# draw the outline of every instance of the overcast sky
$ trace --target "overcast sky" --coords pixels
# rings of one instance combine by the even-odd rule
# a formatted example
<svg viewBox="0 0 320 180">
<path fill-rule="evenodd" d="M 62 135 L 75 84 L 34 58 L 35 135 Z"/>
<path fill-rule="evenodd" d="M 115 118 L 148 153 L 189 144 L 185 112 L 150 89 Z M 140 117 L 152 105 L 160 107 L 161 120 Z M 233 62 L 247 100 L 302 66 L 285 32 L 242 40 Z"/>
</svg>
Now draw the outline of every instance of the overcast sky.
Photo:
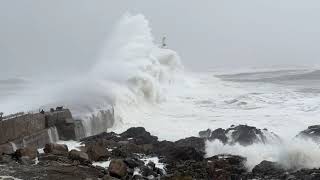
<svg viewBox="0 0 320 180">
<path fill-rule="evenodd" d="M 0 0 L 0 56 L 1 68 L 1 74 L 18 74 L 22 72 L 36 73 L 35 67 L 44 70 L 58 70 L 62 68 L 85 70 L 88 64 L 95 60 L 101 45 L 112 28 L 112 26 L 123 14 L 127 12 L 144 14 L 149 20 L 156 40 L 160 41 L 162 35 L 167 35 L 169 47 L 179 52 L 183 62 L 188 68 L 233 67 L 231 68 L 258 66 L 263 67 L 277 65 L 300 65 L 309 66 L 320 63 L 320 22 L 320 1 L 316 0 L 192 0 L 163 0 L 159 1 L 149 0 L 50 0 L 30 0 L 26 1 L 16 0 Z"/>
</svg>

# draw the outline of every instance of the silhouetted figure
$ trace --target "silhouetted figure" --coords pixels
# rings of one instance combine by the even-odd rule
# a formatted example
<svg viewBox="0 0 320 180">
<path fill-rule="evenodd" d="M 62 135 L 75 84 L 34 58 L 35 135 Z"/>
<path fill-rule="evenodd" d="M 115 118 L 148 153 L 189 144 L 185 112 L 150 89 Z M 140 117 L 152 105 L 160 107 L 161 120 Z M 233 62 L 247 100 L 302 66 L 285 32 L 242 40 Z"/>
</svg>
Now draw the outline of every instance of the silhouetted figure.
<svg viewBox="0 0 320 180">
<path fill-rule="evenodd" d="M 0 113 L 0 121 L 4 120 L 3 119 L 3 114 L 5 113 L 1 112 Z"/>
<path fill-rule="evenodd" d="M 50 108 L 50 112 L 54 112 L 55 111 L 54 108 Z"/>
<path fill-rule="evenodd" d="M 42 114 L 45 114 L 45 111 L 43 109 L 39 112 Z"/>
<path fill-rule="evenodd" d="M 160 47 L 165 48 L 167 47 L 166 41 L 166 37 L 165 35 L 162 39 L 162 46 Z"/>
<path fill-rule="evenodd" d="M 60 106 L 56 107 L 56 110 L 59 111 L 63 110 L 63 106 Z"/>
</svg>

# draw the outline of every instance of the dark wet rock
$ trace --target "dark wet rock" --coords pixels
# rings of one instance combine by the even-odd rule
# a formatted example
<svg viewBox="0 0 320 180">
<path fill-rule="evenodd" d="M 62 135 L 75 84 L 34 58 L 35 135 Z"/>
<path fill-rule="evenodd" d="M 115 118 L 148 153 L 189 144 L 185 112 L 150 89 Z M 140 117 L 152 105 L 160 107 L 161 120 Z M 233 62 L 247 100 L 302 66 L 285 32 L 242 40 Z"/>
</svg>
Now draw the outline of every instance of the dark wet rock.
<svg viewBox="0 0 320 180">
<path fill-rule="evenodd" d="M 205 140 L 203 138 L 195 137 L 190 137 L 188 138 L 182 139 L 175 142 L 175 145 L 179 146 L 192 147 L 199 151 L 205 152 Z"/>
<path fill-rule="evenodd" d="M 279 164 L 275 162 L 266 161 L 262 161 L 261 163 L 257 165 L 252 169 L 252 173 L 257 177 L 267 177 L 271 179 L 271 178 L 275 178 L 283 176 L 285 176 L 285 172 L 286 172 L 284 168 Z"/>
<path fill-rule="evenodd" d="M 147 144 L 156 143 L 158 140 L 159 139 L 155 136 L 153 136 L 142 127 L 132 127 L 134 128 L 130 128 L 126 131 L 121 134 L 120 134 L 122 138 L 133 138 L 135 143 L 135 144 L 139 145 L 143 144 Z"/>
<path fill-rule="evenodd" d="M 126 163 L 122 160 L 118 159 L 114 160 L 112 160 L 110 164 L 108 169 L 110 176 L 118 178 L 122 178 L 126 176 L 128 172 L 127 171 L 127 167 Z"/>
<path fill-rule="evenodd" d="M 216 155 L 218 156 L 214 156 L 207 159 L 208 161 L 207 167 L 208 177 L 211 179 L 218 179 L 216 180 L 223 179 L 236 179 L 242 180 L 245 175 L 247 171 L 247 170 L 244 164 L 246 160 L 246 158 L 240 156 L 228 155 Z"/>
<path fill-rule="evenodd" d="M 205 139 L 210 137 L 212 132 L 211 129 L 206 129 L 208 130 L 202 131 L 199 132 L 199 136 L 202 138 L 206 138 Z"/>
<path fill-rule="evenodd" d="M 122 145 L 119 147 L 115 149 L 111 152 L 111 156 L 116 158 L 120 158 L 133 157 L 135 153 L 144 153 L 143 147 L 142 147 L 139 145 L 134 144 L 130 143 L 124 145 Z"/>
<path fill-rule="evenodd" d="M 89 163 L 90 161 L 89 162 L 89 157 L 87 153 L 76 150 L 71 150 L 68 155 L 69 159 L 81 162 L 82 163 Z"/>
<path fill-rule="evenodd" d="M 0 168 L 0 175 L 7 176 L 12 176 L 20 179 L 33 180 L 48 180 L 46 179 L 55 180 L 67 179 L 70 180 L 80 180 L 87 179 L 98 180 L 98 178 L 102 178 L 106 173 L 99 169 L 92 166 L 85 166 L 79 165 L 75 166 L 70 164 L 62 163 L 54 161 L 48 161 L 42 162 L 42 161 L 37 164 L 32 165 L 16 163 L 6 164 L 7 165 Z"/>
<path fill-rule="evenodd" d="M 204 156 L 204 152 L 202 151 L 200 151 L 193 147 L 189 146 L 179 146 L 172 142 L 168 141 L 161 141 L 155 145 L 154 152 L 154 154 L 156 154 L 159 156 L 163 156 L 166 162 L 176 161 L 183 160 L 181 161 L 190 160 L 196 160 L 200 161 L 203 160 Z"/>
<path fill-rule="evenodd" d="M 192 160 L 186 160 L 188 161 L 178 162 L 174 162 L 170 164 L 167 165 L 167 170 L 166 179 L 178 179 L 176 180 L 183 179 L 208 179 L 207 166 L 207 162 L 205 161 L 200 161 L 200 162 Z"/>
<path fill-rule="evenodd" d="M 63 144 L 62 144 L 48 143 L 50 144 L 46 144 L 44 149 L 42 150 L 46 153 L 49 153 L 57 155 L 63 155 L 67 154 L 69 150 L 68 149 L 67 145 Z"/>
<path fill-rule="evenodd" d="M 219 128 L 213 131 L 212 132 L 209 138 L 209 140 L 216 140 L 216 139 L 221 141 L 221 142 L 225 144 L 226 142 L 227 144 L 228 138 L 226 135 L 227 133 L 225 129 Z"/>
<path fill-rule="evenodd" d="M 93 161 L 104 161 L 108 160 L 108 159 L 111 155 L 111 154 L 102 144 L 97 143 L 95 144 L 86 145 L 85 150 L 86 148 L 86 152 L 88 155 L 90 160 Z"/>
<path fill-rule="evenodd" d="M 313 125 L 315 126 L 310 126 L 305 130 L 301 131 L 297 136 L 298 137 L 307 139 L 311 139 L 317 142 L 320 142 L 320 125 Z"/>
<path fill-rule="evenodd" d="M 304 169 L 300 170 L 290 174 L 290 180 L 299 180 L 303 179 L 304 180 L 319 180 L 320 178 L 320 169 Z"/>
<path fill-rule="evenodd" d="M 168 153 L 166 157 L 173 160 L 184 160 L 182 161 L 189 160 L 193 160 L 200 161 L 204 159 L 204 153 L 201 151 L 197 151 L 195 148 L 191 147 L 185 147 L 181 146 L 183 147 L 175 147 Z"/>
<path fill-rule="evenodd" d="M 80 141 L 85 144 L 95 143 L 102 140 L 103 141 L 107 143 L 109 142 L 107 141 L 112 142 L 113 142 L 113 146 L 114 145 L 118 142 L 124 139 L 122 138 L 121 137 L 121 136 L 116 133 L 112 132 L 108 133 L 106 132 L 102 132 L 104 133 L 101 133 L 97 135 L 92 136 L 81 139 Z"/>
<path fill-rule="evenodd" d="M 44 149 L 45 153 L 38 155 L 39 164 L 33 164 L 30 157 L 22 154 L 28 154 L 25 149 L 13 154 L 2 154 L 0 157 L 0 164 L 6 164 L 0 167 L 0 175 L 13 176 L 22 179 L 37 179 L 41 180 L 46 179 L 76 179 L 108 179 L 112 180 L 121 179 L 178 179 L 213 179 L 217 180 L 274 179 L 319 179 L 320 169 L 302 169 L 298 171 L 294 170 L 289 171 L 284 169 L 278 164 L 274 162 L 263 161 L 252 169 L 252 173 L 247 170 L 245 166 L 246 158 L 240 156 L 228 155 L 218 155 L 208 158 L 204 158 L 205 142 L 208 139 L 217 139 L 225 143 L 238 143 L 244 145 L 249 145 L 255 142 L 259 142 L 264 143 L 268 141 L 269 136 L 277 136 L 267 131 L 244 125 L 233 126 L 225 130 L 220 128 L 214 131 L 208 130 L 202 133 L 202 137 L 190 137 L 173 142 L 167 141 L 158 141 L 157 137 L 153 136 L 143 128 L 131 128 L 122 134 L 110 133 L 103 133 L 83 139 L 84 147 L 80 148 L 82 151 L 72 150 L 68 153 L 68 149 L 65 145 L 51 144 L 47 144 Z M 165 164 L 165 171 L 156 167 L 156 164 L 150 161 L 146 164 L 140 158 L 159 157 L 159 161 Z M 91 161 L 109 160 L 109 158 L 113 159 L 110 164 L 108 169 L 92 165 Z M 211 136 L 207 136 L 209 131 Z M 110 153 L 108 149 L 113 149 Z M 137 171 L 141 175 L 136 175 Z M 315 127 L 309 128 L 314 130 Z"/>
<path fill-rule="evenodd" d="M 154 169 L 148 166 L 143 166 L 141 169 L 141 173 L 143 177 L 149 177 L 150 176 L 157 177 L 158 175 L 155 171 L 154 173 Z"/>
<path fill-rule="evenodd" d="M 144 166 L 145 163 L 137 158 L 126 158 L 124 161 L 129 168 L 133 169 L 139 167 Z"/>
<path fill-rule="evenodd" d="M 226 129 L 219 128 L 211 132 L 211 134 L 207 139 L 211 141 L 216 140 L 218 140 L 225 144 L 227 143 L 230 144 L 238 143 L 241 145 L 245 146 L 250 145 L 254 143 L 260 143 L 277 142 L 281 142 L 280 138 L 275 134 L 271 132 L 270 132 L 266 129 L 259 129 L 255 127 L 244 125 L 240 125 L 236 126 L 231 126 L 230 128 Z"/>
<path fill-rule="evenodd" d="M 72 164 L 73 162 L 73 160 L 68 158 L 69 157 L 65 155 L 61 155 L 47 154 L 40 154 L 38 158 L 40 162 L 45 162 L 54 161 L 67 164 Z"/>
<path fill-rule="evenodd" d="M 33 159 L 37 158 L 38 154 L 38 152 L 36 148 L 34 147 L 24 147 L 26 148 L 21 148 L 16 150 L 15 155 L 15 157 L 19 158 L 18 159 L 22 157 L 27 157 L 31 159 Z"/>
</svg>

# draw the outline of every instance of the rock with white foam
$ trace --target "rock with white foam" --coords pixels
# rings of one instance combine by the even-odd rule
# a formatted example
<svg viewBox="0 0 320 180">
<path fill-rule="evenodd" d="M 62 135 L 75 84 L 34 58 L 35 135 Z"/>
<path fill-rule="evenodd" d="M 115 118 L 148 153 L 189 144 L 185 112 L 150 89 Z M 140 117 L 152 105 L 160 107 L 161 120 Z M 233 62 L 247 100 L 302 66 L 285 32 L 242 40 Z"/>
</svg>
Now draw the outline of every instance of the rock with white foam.
<svg viewBox="0 0 320 180">
<path fill-rule="evenodd" d="M 255 127 L 246 125 L 242 125 L 234 126 L 232 125 L 230 128 L 226 129 L 219 128 L 211 132 L 211 134 L 207 133 L 205 137 L 205 132 L 209 132 L 208 130 L 204 132 L 204 131 L 199 132 L 199 134 L 202 138 L 207 139 L 210 141 L 218 140 L 225 144 L 233 144 L 238 143 L 241 145 L 246 146 L 251 145 L 255 143 L 264 143 L 262 144 L 270 143 L 281 142 L 281 140 L 279 136 L 272 132 L 270 132 L 266 129 L 259 129 Z"/>
<path fill-rule="evenodd" d="M 320 143 L 320 125 L 313 125 L 315 126 L 310 126 L 306 129 L 300 132 L 296 137 L 302 138 L 305 139 L 310 139 L 318 143 Z"/>
</svg>

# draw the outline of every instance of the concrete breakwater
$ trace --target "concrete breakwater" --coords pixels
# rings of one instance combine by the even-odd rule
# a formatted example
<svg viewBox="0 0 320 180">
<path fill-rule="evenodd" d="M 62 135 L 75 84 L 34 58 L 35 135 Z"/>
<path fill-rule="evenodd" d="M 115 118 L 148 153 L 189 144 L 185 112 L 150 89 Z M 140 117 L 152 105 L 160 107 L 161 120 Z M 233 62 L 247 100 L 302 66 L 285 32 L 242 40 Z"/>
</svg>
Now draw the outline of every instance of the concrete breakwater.
<svg viewBox="0 0 320 180">
<path fill-rule="evenodd" d="M 49 112 L 22 114 L 0 121 L 0 153 L 12 153 L 18 148 L 29 146 L 34 146 L 38 148 L 42 148 L 45 144 L 50 142 L 54 142 L 58 140 L 78 140 L 85 136 L 84 128 L 81 121 L 73 118 L 71 113 L 69 109 L 61 109 L 57 108 L 56 110 L 52 110 Z"/>
</svg>

